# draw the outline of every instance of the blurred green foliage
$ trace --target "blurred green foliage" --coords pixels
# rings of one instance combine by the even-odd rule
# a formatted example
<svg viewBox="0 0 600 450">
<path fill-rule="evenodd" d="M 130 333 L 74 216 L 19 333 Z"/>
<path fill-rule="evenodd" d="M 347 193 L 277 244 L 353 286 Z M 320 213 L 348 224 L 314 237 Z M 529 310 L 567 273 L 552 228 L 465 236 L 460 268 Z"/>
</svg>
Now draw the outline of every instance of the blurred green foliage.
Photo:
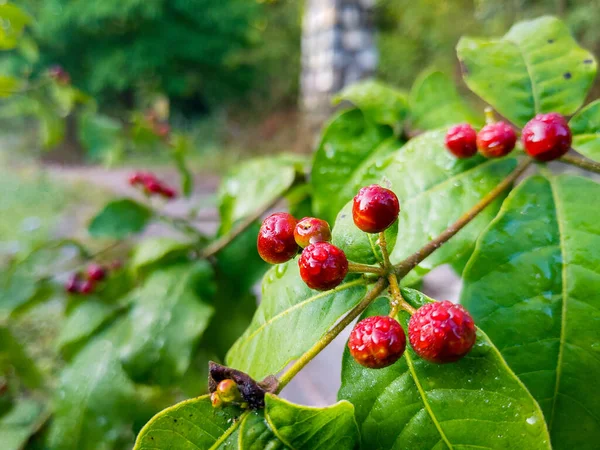
<svg viewBox="0 0 600 450">
<path fill-rule="evenodd" d="M 289 64 L 287 60 L 298 60 L 300 19 L 297 13 L 299 1 L 219 0 L 105 0 L 98 2 L 83 0 L 18 0 L 18 4 L 27 10 L 36 19 L 31 29 L 33 38 L 38 42 L 41 57 L 33 70 L 40 70 L 58 62 L 71 74 L 74 85 L 104 101 L 119 99 L 129 108 L 136 99 L 157 93 L 166 94 L 174 101 L 188 99 L 190 108 L 199 111 L 218 106 L 232 99 L 246 95 L 250 98 L 284 98 L 294 94 L 297 79 L 298 63 Z"/>
</svg>

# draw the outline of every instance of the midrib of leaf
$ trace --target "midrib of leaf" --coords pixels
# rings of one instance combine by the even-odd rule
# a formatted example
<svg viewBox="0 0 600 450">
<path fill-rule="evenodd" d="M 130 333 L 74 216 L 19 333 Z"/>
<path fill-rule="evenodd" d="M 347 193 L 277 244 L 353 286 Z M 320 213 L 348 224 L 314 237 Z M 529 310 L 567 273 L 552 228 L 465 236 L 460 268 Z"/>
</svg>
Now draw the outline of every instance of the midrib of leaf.
<svg viewBox="0 0 600 450">
<path fill-rule="evenodd" d="M 404 354 L 410 372 L 414 382 L 423 402 L 425 408 L 433 422 L 441 437 L 450 450 L 454 450 L 452 445 L 443 431 L 429 403 L 424 390 L 419 381 L 415 370 L 410 352 L 406 351 Z"/>
<path fill-rule="evenodd" d="M 555 387 L 552 409 L 547 429 L 552 430 L 555 415 L 557 399 L 559 392 L 560 383 L 561 379 L 565 338 L 565 334 L 567 307 L 567 280 L 565 256 L 566 256 L 566 247 L 564 241 L 564 225 L 562 221 L 562 204 L 556 191 L 555 178 L 548 179 L 550 185 L 555 206 L 557 226 L 558 226 L 561 254 L 561 273 L 562 281 L 561 292 L 563 301 L 561 315 L 561 331 L 559 343 L 559 351 L 557 365 Z"/>
<path fill-rule="evenodd" d="M 330 295 L 334 295 L 344 290 L 357 286 L 367 284 L 364 279 L 361 278 L 356 280 L 343 284 L 332 290 L 319 293 L 283 311 L 269 319 L 252 333 L 245 338 L 242 344 L 240 344 L 239 349 L 243 348 L 259 333 L 265 328 L 274 322 L 284 317 L 293 311 L 307 304 L 327 296 Z"/>
<path fill-rule="evenodd" d="M 516 42 L 510 40 L 506 40 L 515 46 L 519 52 L 524 62 L 530 82 L 531 90 L 534 102 L 534 109 L 535 113 L 539 113 L 539 103 L 540 105 L 539 95 L 536 89 L 532 74 L 532 70 L 530 61 L 526 57 L 521 48 Z"/>
<path fill-rule="evenodd" d="M 250 412 L 251 411 L 247 410 L 233 422 L 233 423 L 221 436 L 210 448 L 210 450 L 214 450 L 218 449 L 221 444 L 226 441 L 229 436 L 238 428 L 243 421 L 245 421 Z"/>
</svg>

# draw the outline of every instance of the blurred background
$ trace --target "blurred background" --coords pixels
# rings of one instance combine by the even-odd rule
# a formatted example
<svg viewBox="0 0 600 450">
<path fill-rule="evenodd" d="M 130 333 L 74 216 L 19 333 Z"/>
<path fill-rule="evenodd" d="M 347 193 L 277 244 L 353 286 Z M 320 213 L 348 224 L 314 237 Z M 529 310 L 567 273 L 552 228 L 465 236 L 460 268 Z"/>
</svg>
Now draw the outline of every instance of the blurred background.
<svg viewBox="0 0 600 450">
<path fill-rule="evenodd" d="M 243 159 L 286 152 L 308 155 L 313 150 L 320 126 L 332 112 L 331 100 L 340 89 L 356 81 L 372 77 L 407 91 L 423 70 L 434 68 L 451 76 L 467 99 L 454 49 L 460 35 L 501 36 L 515 21 L 550 14 L 562 17 L 582 45 L 594 53 L 600 54 L 600 1 L 580 0 L 303 0 L 15 0 L 0 3 L 0 267 L 45 239 L 59 237 L 87 238 L 86 225 L 103 202 L 117 194 L 132 195 L 126 176 L 134 169 L 152 170 L 174 183 L 182 166 L 196 180 L 193 196 L 169 203 L 164 211 L 175 216 L 193 213 L 204 231 L 214 232 L 218 222 L 215 193 L 221 177 Z M 298 377 L 295 401 L 322 405 L 331 401 L 331 372 L 326 352 L 312 364 L 317 376 Z M 23 329 L 41 339 L 55 332 L 48 323 L 25 322 Z M 162 234 L 160 228 L 150 228 L 145 234 Z M 597 83 L 591 96 L 598 97 L 600 87 Z"/>
</svg>

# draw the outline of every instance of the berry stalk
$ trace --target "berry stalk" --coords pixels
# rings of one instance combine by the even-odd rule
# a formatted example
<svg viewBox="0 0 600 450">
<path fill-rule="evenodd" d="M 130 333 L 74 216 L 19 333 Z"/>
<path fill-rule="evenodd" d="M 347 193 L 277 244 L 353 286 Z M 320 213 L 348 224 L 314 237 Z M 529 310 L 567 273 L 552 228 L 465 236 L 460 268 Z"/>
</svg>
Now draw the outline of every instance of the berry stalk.
<svg viewBox="0 0 600 450">
<path fill-rule="evenodd" d="M 514 171 L 501 182 L 468 211 L 459 218 L 456 222 L 451 225 L 436 238 L 428 243 L 414 254 L 410 256 L 402 262 L 395 266 L 396 275 L 401 279 L 405 276 L 421 262 L 455 235 L 468 224 L 491 203 L 506 190 L 510 188 L 516 180 L 533 162 L 532 158 L 527 158 L 520 163 Z"/>
<path fill-rule="evenodd" d="M 382 267 L 374 266 L 348 261 L 348 273 L 371 273 L 383 276 L 386 272 Z"/>
<path fill-rule="evenodd" d="M 584 158 L 566 154 L 559 159 L 559 161 L 568 164 L 578 167 L 582 169 L 597 173 L 600 173 L 600 163 L 595 162 Z"/>
<path fill-rule="evenodd" d="M 279 383 L 277 393 L 279 393 L 308 363 L 326 347 L 349 325 L 386 289 L 388 283 L 385 278 L 380 278 L 373 286 L 373 287 L 365 296 L 358 305 L 351 310 L 330 330 L 293 364 L 285 371 L 279 379 Z"/>
<path fill-rule="evenodd" d="M 384 266 L 386 270 L 389 270 L 392 266 L 390 259 L 385 235 L 385 231 L 383 231 L 379 233 L 378 245 L 380 246 L 384 261 Z"/>
<path fill-rule="evenodd" d="M 405 301 L 401 293 L 396 275 L 392 273 L 388 275 L 388 279 L 390 286 L 390 291 L 393 297 L 392 306 L 389 316 L 394 318 L 397 314 L 400 307 L 402 309 L 413 315 L 417 310 L 411 305 Z"/>
</svg>

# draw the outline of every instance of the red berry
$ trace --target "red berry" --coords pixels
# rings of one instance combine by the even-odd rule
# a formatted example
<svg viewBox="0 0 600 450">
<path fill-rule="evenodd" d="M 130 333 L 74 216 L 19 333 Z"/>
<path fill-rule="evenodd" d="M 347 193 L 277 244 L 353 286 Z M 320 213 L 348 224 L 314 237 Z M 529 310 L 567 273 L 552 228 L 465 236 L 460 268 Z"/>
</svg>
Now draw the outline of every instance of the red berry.
<svg viewBox="0 0 600 450">
<path fill-rule="evenodd" d="M 80 290 L 82 279 L 81 280 L 81 275 L 78 273 L 74 273 L 69 276 L 69 277 L 66 283 L 65 284 L 65 290 L 69 293 L 78 293 Z"/>
<path fill-rule="evenodd" d="M 344 252 L 336 246 L 326 242 L 317 242 L 308 246 L 304 249 L 298 262 L 300 270 L 300 274 L 305 283 L 312 289 L 324 291 L 334 288 L 340 284 L 348 273 L 348 262 Z"/>
<path fill-rule="evenodd" d="M 101 266 L 97 264 L 94 263 L 89 265 L 87 269 L 87 273 L 88 279 L 95 281 L 101 281 L 105 278 L 107 274 L 105 269 Z"/>
<path fill-rule="evenodd" d="M 154 174 L 146 172 L 137 171 L 130 175 L 128 180 L 130 185 L 134 186 L 140 184 L 145 184 L 151 182 L 158 182 Z"/>
<path fill-rule="evenodd" d="M 378 185 L 372 185 L 362 188 L 354 198 L 353 207 L 353 220 L 357 227 L 363 231 L 369 233 L 377 233 L 385 230 L 397 220 L 400 209 L 398 198 L 395 193 Z"/>
<path fill-rule="evenodd" d="M 404 331 L 398 322 L 392 318 L 387 316 L 373 316 L 360 321 L 354 328 L 351 333 L 348 345 L 351 354 L 358 363 L 369 368 L 377 369 L 386 367 L 394 363 L 401 357 L 405 350 L 406 344 L 406 339 Z"/>
<path fill-rule="evenodd" d="M 70 84 L 71 80 L 70 74 L 60 65 L 54 65 L 48 69 L 48 75 L 55 80 L 60 84 L 65 85 Z"/>
<path fill-rule="evenodd" d="M 525 151 L 533 158 L 540 161 L 550 161 L 559 158 L 568 152 L 571 146 L 572 140 L 572 134 L 567 122 L 564 117 L 557 113 L 550 113 L 548 114 L 538 114 L 524 126 L 522 133 L 522 140 Z"/>
<path fill-rule="evenodd" d="M 163 188 L 163 187 L 160 182 L 153 180 L 147 180 L 144 184 L 144 188 L 147 193 L 152 194 L 162 194 Z"/>
<path fill-rule="evenodd" d="M 171 130 L 170 125 L 167 123 L 157 123 L 153 128 L 154 133 L 159 137 L 164 138 L 168 136 L 170 134 Z"/>
<path fill-rule="evenodd" d="M 287 213 L 275 213 L 268 217 L 264 220 L 259 231 L 257 242 L 258 252 L 262 259 L 269 263 L 274 264 L 282 263 L 288 261 L 296 255 L 298 251 L 298 246 L 294 238 L 294 231 L 297 221 L 293 216 Z"/>
<path fill-rule="evenodd" d="M 79 289 L 79 293 L 86 295 L 92 293 L 95 289 L 95 281 L 90 279 L 87 280 L 86 280 L 80 285 Z"/>
<path fill-rule="evenodd" d="M 174 199 L 177 195 L 177 194 L 176 190 L 168 186 L 162 184 L 162 188 L 161 195 L 164 197 L 168 199 Z"/>
<path fill-rule="evenodd" d="M 461 305 L 457 305 L 447 301 L 428 303 L 418 309 L 411 317 L 408 330 L 410 343 L 416 353 L 423 359 L 436 363 L 447 363 L 457 361 L 470 351 L 476 340 L 476 330 L 474 322 L 471 316 Z"/>
<path fill-rule="evenodd" d="M 447 148 L 452 154 L 458 158 L 468 158 L 474 156 L 477 152 L 477 146 L 476 141 L 477 137 L 476 132 L 470 124 L 459 124 L 450 128 L 445 137 L 445 144 Z"/>
<path fill-rule="evenodd" d="M 331 240 L 331 230 L 329 224 L 325 221 L 317 218 L 307 217 L 299 221 L 295 228 L 294 234 L 295 240 L 300 247 L 304 248 L 313 243 L 320 242 L 326 242 Z"/>
<path fill-rule="evenodd" d="M 487 158 L 499 158 L 508 155 L 515 147 L 517 137 L 513 128 L 505 122 L 496 122 L 485 125 L 477 135 L 477 145 L 479 152 Z"/>
</svg>

